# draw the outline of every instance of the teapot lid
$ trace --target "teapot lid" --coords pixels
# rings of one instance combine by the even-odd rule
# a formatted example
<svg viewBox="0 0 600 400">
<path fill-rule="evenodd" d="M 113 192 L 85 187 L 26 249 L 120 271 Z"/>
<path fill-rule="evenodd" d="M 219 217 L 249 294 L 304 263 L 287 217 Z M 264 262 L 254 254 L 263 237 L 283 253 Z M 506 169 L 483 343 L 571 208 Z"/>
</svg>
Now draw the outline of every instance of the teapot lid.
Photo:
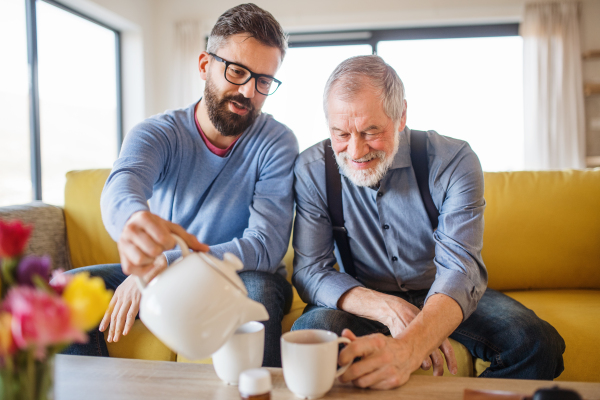
<svg viewBox="0 0 600 400">
<path fill-rule="evenodd" d="M 237 271 L 243 269 L 243 265 L 240 259 L 231 253 L 225 253 L 222 261 L 208 253 L 198 252 L 199 257 L 218 272 L 232 284 L 240 290 L 244 295 L 248 294 L 247 290 Z"/>
</svg>

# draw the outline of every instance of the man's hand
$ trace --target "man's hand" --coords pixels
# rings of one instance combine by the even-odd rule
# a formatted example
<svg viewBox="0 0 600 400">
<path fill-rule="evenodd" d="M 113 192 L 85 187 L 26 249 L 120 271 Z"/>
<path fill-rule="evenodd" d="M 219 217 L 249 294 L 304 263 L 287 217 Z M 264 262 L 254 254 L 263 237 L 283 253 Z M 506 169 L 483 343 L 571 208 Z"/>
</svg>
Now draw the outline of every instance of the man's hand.
<svg viewBox="0 0 600 400">
<path fill-rule="evenodd" d="M 338 302 L 338 308 L 356 315 L 366 318 L 378 321 L 388 327 L 393 338 L 398 338 L 408 327 L 421 311 L 417 307 L 398 297 L 385 294 L 361 287 L 357 287 L 350 290 L 343 295 Z M 433 376 L 439 376 L 443 375 L 443 370 L 444 358 L 436 348 L 432 353 L 421 362 L 421 369 L 428 370 L 433 363 Z M 439 348 L 441 349 L 444 356 L 450 372 L 456 375 L 457 369 L 457 362 L 452 348 L 447 338 L 445 338 Z"/>
<path fill-rule="evenodd" d="M 383 301 L 387 310 L 382 316 L 380 321 L 389 328 L 392 337 L 397 338 L 403 332 L 419 313 L 421 310 L 410 303 L 400 298 L 393 296 L 381 294 L 382 301 Z M 453 349 L 448 340 L 449 339 L 445 339 L 439 348 L 442 352 L 444 356 L 443 358 L 440 352 L 436 350 L 420 364 L 423 370 L 429 370 L 433 364 L 433 376 L 443 376 L 444 357 L 446 358 L 449 371 L 455 375 L 457 372 L 457 364 Z"/>
<path fill-rule="evenodd" d="M 186 242 L 190 249 L 207 252 L 209 250 L 208 246 L 199 242 L 196 237 L 188 233 L 180 226 L 174 223 L 165 220 L 147 211 L 140 211 L 133 214 L 127 222 L 117 243 L 121 260 L 121 265 L 125 274 L 132 274 L 141 276 L 149 270 L 158 256 L 162 254 L 164 251 L 172 249 L 176 243 L 170 234 L 173 233 L 179 236 Z"/>
<path fill-rule="evenodd" d="M 115 291 L 108 308 L 100 324 L 99 329 L 103 333 L 110 324 L 109 332 L 107 338 L 107 342 L 116 342 L 120 339 L 121 335 L 128 335 L 138 313 L 141 296 L 140 292 L 135 281 L 136 276 L 129 276 L 123 282 Z M 153 265 L 152 270 L 142 278 L 148 283 L 168 266 L 166 258 L 163 256 L 156 259 Z"/>
<path fill-rule="evenodd" d="M 407 382 L 412 372 L 418 368 L 418 360 L 415 364 L 414 348 L 404 341 L 380 334 L 373 334 L 357 338 L 350 330 L 346 329 L 341 334 L 353 341 L 340 352 L 338 360 L 338 365 L 344 365 L 361 356 L 361 360 L 353 363 L 343 375 L 339 378 L 342 383 L 352 381 L 355 386 L 363 388 L 380 389 L 391 389 L 402 385 Z"/>
</svg>

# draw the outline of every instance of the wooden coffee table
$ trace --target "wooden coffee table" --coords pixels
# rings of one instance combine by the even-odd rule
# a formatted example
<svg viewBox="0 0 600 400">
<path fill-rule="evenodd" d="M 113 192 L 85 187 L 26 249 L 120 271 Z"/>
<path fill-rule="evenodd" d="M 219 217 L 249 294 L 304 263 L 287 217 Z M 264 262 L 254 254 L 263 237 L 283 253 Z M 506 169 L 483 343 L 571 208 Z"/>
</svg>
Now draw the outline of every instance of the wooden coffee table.
<svg viewBox="0 0 600 400">
<path fill-rule="evenodd" d="M 237 386 L 229 386 L 218 379 L 211 364 L 206 365 L 170 362 L 77 356 L 57 355 L 55 366 L 56 377 L 55 386 L 55 400 L 134 399 L 193 399 L 240 400 Z M 397 389 L 386 391 L 367 390 L 355 388 L 350 384 L 335 383 L 332 389 L 324 398 L 349 400 L 370 399 L 384 400 L 391 399 L 413 400 L 420 399 L 462 400 L 464 388 L 487 390 L 502 390 L 532 394 L 536 389 L 555 385 L 576 390 L 586 400 L 600 400 L 600 383 L 557 382 L 496 379 L 412 376 L 408 383 Z M 270 368 L 273 381 L 272 400 L 298 399 L 286 388 L 281 368 Z"/>
</svg>

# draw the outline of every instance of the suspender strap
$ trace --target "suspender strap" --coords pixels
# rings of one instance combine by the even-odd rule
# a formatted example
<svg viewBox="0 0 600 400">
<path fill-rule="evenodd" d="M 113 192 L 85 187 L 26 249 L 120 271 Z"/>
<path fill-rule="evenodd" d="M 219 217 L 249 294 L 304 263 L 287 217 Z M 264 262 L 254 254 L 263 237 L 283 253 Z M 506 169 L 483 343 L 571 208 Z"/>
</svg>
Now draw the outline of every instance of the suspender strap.
<svg viewBox="0 0 600 400">
<path fill-rule="evenodd" d="M 349 242 L 344 222 L 342 195 L 342 188 L 341 175 L 339 171 L 331 145 L 330 139 L 324 140 L 325 160 L 326 178 L 327 198 L 329 214 L 332 224 L 333 233 L 334 239 L 337 244 L 345 272 L 351 276 L 356 277 L 353 259 L 350 250 Z"/>
<path fill-rule="evenodd" d="M 434 230 L 438 227 L 438 223 L 439 212 L 436 208 L 432 198 L 429 186 L 428 153 L 427 155 L 427 134 L 423 131 L 411 130 L 411 160 L 416 177 L 417 182 L 423 203 L 426 209 L 431 225 Z"/>
</svg>

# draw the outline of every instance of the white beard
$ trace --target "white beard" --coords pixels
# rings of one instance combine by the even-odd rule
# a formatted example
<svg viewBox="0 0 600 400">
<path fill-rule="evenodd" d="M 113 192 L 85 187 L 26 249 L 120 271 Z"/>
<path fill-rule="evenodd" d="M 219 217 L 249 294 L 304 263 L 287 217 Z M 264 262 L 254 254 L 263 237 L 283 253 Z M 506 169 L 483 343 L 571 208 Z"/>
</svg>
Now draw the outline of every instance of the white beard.
<svg viewBox="0 0 600 400">
<path fill-rule="evenodd" d="M 345 176 L 349 178 L 352 183 L 357 186 L 372 187 L 377 185 L 386 174 L 391 166 L 399 148 L 399 134 L 395 135 L 394 151 L 386 159 L 386 153 L 383 151 L 372 151 L 361 158 L 353 161 L 358 162 L 365 162 L 377 158 L 380 160 L 375 167 L 367 169 L 359 170 L 352 168 L 349 164 L 350 158 L 345 151 L 335 154 L 337 164 Z"/>
</svg>

